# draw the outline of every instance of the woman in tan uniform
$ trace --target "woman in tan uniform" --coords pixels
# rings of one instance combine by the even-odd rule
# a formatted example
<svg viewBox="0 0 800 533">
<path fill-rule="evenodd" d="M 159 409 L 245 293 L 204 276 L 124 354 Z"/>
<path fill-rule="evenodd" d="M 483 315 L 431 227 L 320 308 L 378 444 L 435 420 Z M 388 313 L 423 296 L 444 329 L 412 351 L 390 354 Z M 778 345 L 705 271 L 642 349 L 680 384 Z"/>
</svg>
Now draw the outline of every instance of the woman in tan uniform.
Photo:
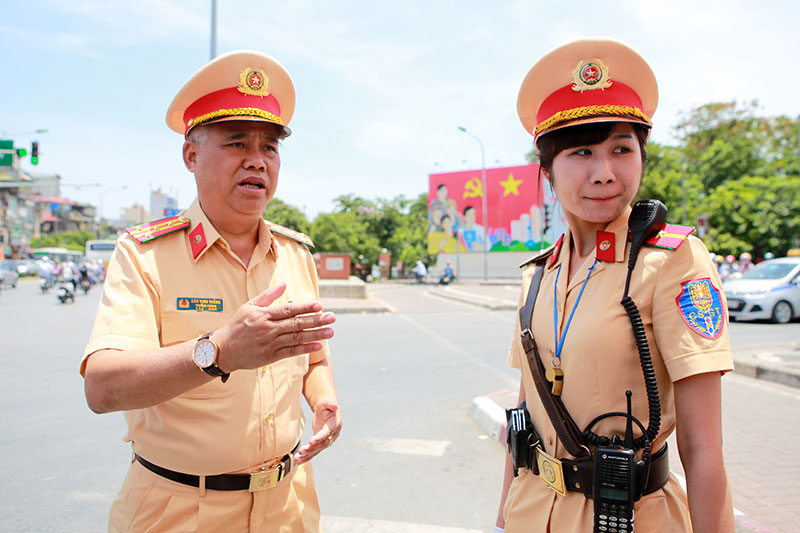
<svg viewBox="0 0 800 533">
<path fill-rule="evenodd" d="M 646 62 L 628 46 L 605 38 L 570 42 L 543 56 L 528 73 L 519 92 L 518 111 L 525 129 L 534 136 L 543 175 L 551 185 L 563 209 L 569 228 L 556 245 L 525 265 L 521 307 L 533 286 L 534 310 L 517 323 L 507 362 L 521 371 L 520 401 L 525 400 L 538 443 L 527 450 L 529 467 L 519 467 L 517 477 L 509 454 L 496 532 L 631 532 L 733 531 L 732 505 L 722 453 L 720 376 L 732 369 L 724 296 L 719 278 L 702 241 L 690 235 L 692 228 L 654 223 L 629 272 L 629 219 L 646 162 L 645 145 L 658 99 L 655 77 Z M 636 461 L 646 460 L 650 470 L 638 484 L 634 521 L 595 517 L 595 499 L 593 492 L 597 445 L 636 450 Z M 668 469 L 666 440 L 677 428 L 677 444 L 686 477 L 686 493 Z M 544 402 L 560 401 L 577 429 L 578 440 L 570 443 L 566 430 L 554 426 Z M 640 340 L 635 340 L 631 317 L 621 303 L 626 293 L 641 315 Z M 631 391 L 631 414 L 642 426 L 633 425 L 632 439 L 626 440 L 626 391 Z M 640 363 L 644 335 L 652 364 Z M 541 270 L 540 284 L 530 285 L 536 271 Z M 539 389 L 534 379 L 541 360 Z M 611 500 L 618 494 L 601 489 Z M 642 367 L 651 366 L 648 378 Z"/>
</svg>

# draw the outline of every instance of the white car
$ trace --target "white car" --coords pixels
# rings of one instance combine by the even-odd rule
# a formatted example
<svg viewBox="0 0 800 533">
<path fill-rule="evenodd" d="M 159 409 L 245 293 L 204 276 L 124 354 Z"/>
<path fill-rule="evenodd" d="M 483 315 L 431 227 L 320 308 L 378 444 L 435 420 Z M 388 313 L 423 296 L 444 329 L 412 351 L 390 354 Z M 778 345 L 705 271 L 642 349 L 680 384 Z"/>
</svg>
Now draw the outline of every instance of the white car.
<svg viewBox="0 0 800 533">
<path fill-rule="evenodd" d="M 729 316 L 735 320 L 770 320 L 776 323 L 786 323 L 800 316 L 800 257 L 785 257 L 765 261 L 758 264 L 739 278 L 726 280 L 723 284 L 728 304 Z"/>
<path fill-rule="evenodd" d="M 15 264 L 8 260 L 0 261 L 0 286 L 4 286 L 13 288 L 16 287 L 19 276 L 17 272 Z"/>
</svg>

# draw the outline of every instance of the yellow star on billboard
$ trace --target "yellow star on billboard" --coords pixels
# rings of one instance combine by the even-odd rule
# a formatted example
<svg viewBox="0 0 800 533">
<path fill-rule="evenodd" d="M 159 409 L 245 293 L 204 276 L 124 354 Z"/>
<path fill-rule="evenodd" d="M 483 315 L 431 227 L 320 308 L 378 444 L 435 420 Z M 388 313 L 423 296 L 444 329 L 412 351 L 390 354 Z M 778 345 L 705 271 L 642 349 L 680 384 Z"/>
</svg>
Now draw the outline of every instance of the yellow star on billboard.
<svg viewBox="0 0 800 533">
<path fill-rule="evenodd" d="M 507 180 L 499 183 L 504 187 L 503 197 L 507 196 L 511 194 L 519 196 L 519 187 L 522 183 L 522 180 L 518 180 L 514 178 L 513 174 L 509 174 Z"/>
</svg>

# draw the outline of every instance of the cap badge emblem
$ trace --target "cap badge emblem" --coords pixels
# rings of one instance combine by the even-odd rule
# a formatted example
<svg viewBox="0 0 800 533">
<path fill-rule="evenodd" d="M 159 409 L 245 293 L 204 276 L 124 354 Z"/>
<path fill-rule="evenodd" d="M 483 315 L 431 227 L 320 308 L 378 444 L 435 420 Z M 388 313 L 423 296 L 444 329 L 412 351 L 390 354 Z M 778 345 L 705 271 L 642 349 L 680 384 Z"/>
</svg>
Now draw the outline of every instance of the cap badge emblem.
<svg viewBox="0 0 800 533">
<path fill-rule="evenodd" d="M 238 89 L 241 93 L 251 95 L 264 97 L 269 95 L 269 80 L 263 70 L 259 69 L 252 69 L 247 66 L 240 74 L 240 80 Z"/>
<path fill-rule="evenodd" d="M 573 70 L 573 84 L 572 89 L 577 92 L 582 92 L 586 90 L 605 89 L 611 87 L 612 82 L 609 78 L 610 74 L 610 69 L 602 60 L 596 58 L 592 61 L 587 61 L 581 60 Z"/>
</svg>

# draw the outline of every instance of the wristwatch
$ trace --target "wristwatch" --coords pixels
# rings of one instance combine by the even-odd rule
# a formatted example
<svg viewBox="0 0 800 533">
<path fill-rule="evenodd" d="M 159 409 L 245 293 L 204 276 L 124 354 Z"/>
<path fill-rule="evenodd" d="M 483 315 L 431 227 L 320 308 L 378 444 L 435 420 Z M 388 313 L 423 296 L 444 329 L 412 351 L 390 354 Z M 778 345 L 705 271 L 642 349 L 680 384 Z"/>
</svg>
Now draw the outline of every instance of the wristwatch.
<svg viewBox="0 0 800 533">
<path fill-rule="evenodd" d="M 208 374 L 215 377 L 221 377 L 222 382 L 225 383 L 230 375 L 222 371 L 216 364 L 218 360 L 220 352 L 219 346 L 212 337 L 213 332 L 209 332 L 198 339 L 193 349 L 192 357 L 195 364 L 201 369 Z"/>
</svg>

